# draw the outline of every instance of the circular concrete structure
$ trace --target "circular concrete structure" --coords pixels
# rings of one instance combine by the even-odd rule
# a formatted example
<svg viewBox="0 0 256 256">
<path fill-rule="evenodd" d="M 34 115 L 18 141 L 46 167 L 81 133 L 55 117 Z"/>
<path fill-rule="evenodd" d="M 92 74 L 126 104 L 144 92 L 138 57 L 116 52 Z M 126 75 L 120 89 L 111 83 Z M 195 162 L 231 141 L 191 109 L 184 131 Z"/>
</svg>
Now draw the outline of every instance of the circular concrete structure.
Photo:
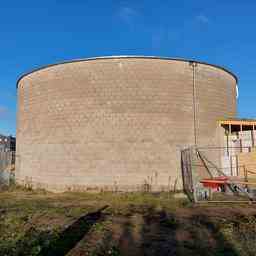
<svg viewBox="0 0 256 256">
<path fill-rule="evenodd" d="M 201 146 L 216 145 L 216 123 L 218 119 L 236 117 L 236 77 L 224 68 L 200 62 L 185 60 L 154 57 L 118 56 L 79 60 L 47 66 L 22 76 L 17 83 L 18 91 L 17 141 L 16 178 L 18 183 L 47 189 L 53 191 L 78 190 L 139 190 L 145 185 L 151 185 L 156 190 L 163 190 L 175 182 L 180 189 L 182 185 L 180 162 L 180 150 L 196 143 Z"/>
</svg>

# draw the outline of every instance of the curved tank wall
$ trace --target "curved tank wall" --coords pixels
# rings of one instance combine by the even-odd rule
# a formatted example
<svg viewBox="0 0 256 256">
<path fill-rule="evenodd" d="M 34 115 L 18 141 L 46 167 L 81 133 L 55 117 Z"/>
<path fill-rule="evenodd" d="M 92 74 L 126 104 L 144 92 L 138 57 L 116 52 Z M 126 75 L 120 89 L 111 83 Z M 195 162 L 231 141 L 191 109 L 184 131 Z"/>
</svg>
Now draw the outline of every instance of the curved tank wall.
<svg viewBox="0 0 256 256">
<path fill-rule="evenodd" d="M 146 184 L 152 184 L 154 189 L 159 190 L 166 189 L 171 184 L 177 183 L 177 188 L 181 188 L 182 184 L 180 164 L 180 149 L 194 144 L 196 130 L 198 145 L 216 145 L 216 121 L 221 118 L 236 117 L 236 77 L 226 70 L 212 65 L 196 62 L 195 73 L 190 61 L 149 57 L 110 57 L 75 61 L 49 66 L 24 75 L 18 82 L 17 151 L 17 167 L 16 178 L 18 183 L 47 189 L 53 191 L 76 190 L 139 190 Z"/>
</svg>

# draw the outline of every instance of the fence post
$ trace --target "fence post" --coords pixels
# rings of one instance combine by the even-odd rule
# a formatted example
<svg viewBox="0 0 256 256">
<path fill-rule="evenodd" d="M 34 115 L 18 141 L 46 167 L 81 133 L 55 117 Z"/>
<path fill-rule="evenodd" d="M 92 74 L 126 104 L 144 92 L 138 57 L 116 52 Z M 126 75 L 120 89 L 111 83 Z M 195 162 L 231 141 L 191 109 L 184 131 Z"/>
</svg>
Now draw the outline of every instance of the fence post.
<svg viewBox="0 0 256 256">
<path fill-rule="evenodd" d="M 248 173 L 246 167 L 245 169 L 245 165 L 243 165 L 244 172 L 245 182 L 248 182 Z"/>
<path fill-rule="evenodd" d="M 192 182 L 193 198 L 195 203 L 199 202 L 198 201 L 197 198 L 196 183 L 195 179 L 196 169 L 196 165 L 194 163 L 194 157 L 196 154 L 196 149 L 195 147 L 191 147 L 189 151 L 190 157 L 190 166 Z"/>
</svg>

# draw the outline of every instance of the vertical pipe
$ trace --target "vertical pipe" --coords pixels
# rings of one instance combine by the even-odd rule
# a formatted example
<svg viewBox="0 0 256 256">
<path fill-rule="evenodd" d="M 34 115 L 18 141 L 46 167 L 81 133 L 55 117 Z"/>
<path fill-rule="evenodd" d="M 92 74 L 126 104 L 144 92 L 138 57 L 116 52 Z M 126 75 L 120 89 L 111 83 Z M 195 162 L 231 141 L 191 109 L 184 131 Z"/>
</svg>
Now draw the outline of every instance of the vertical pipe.
<svg viewBox="0 0 256 256">
<path fill-rule="evenodd" d="M 193 72 L 193 114 L 194 130 L 194 143 L 196 147 L 197 145 L 198 140 L 197 135 L 197 115 L 196 98 L 196 71 L 197 63 L 195 62 L 190 62 L 189 65 L 192 66 Z"/>
<path fill-rule="evenodd" d="M 251 132 L 252 146 L 253 148 L 255 145 L 254 132 L 255 128 L 254 123 L 253 126 L 253 130 Z"/>
<path fill-rule="evenodd" d="M 240 137 L 239 135 L 240 139 L 239 137 L 240 141 L 240 152 L 243 152 L 242 145 L 243 132 L 242 134 L 243 129 L 242 124 L 240 124 Z"/>
</svg>

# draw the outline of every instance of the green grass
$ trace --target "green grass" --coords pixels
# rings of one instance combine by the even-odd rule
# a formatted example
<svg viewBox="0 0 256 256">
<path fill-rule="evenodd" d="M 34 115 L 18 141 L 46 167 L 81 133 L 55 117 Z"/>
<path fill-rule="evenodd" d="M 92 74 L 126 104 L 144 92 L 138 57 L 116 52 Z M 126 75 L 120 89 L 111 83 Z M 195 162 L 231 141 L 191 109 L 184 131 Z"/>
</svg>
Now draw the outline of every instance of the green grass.
<svg viewBox="0 0 256 256">
<path fill-rule="evenodd" d="M 91 223 L 83 224 L 84 239 L 78 241 L 76 246 L 67 254 L 70 256 L 79 255 L 80 251 L 86 252 L 86 255 L 126 255 L 127 249 L 133 250 L 135 255 L 145 251 L 147 255 L 165 255 L 165 248 L 169 246 L 171 250 L 175 249 L 176 255 L 256 255 L 256 209 L 252 206 L 247 205 L 225 206 L 194 206 L 186 199 L 175 199 L 173 194 L 163 193 L 158 194 L 144 193 L 101 193 L 97 194 L 83 193 L 69 193 L 56 194 L 40 191 L 32 191 L 19 188 L 11 188 L 10 190 L 0 192 L 0 255 L 21 256 L 40 255 L 45 248 L 52 248 L 57 245 L 62 246 L 60 240 L 63 239 L 63 244 L 67 241 L 63 233 L 83 216 L 96 211 L 106 205 L 110 206 L 104 211 L 104 218 Z"/>
</svg>

